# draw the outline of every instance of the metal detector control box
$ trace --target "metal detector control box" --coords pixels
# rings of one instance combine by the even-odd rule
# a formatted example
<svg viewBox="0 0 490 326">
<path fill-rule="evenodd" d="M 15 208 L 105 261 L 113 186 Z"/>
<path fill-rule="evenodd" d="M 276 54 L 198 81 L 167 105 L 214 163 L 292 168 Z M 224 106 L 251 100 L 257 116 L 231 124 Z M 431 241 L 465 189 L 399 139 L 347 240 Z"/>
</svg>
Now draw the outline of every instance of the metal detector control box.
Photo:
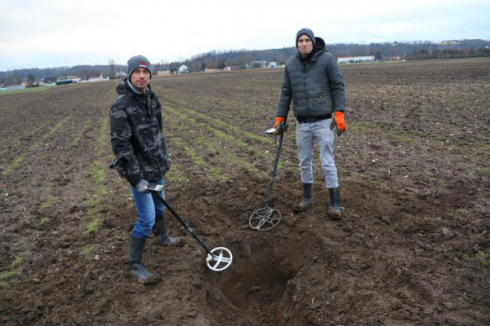
<svg viewBox="0 0 490 326">
<path fill-rule="evenodd" d="M 151 184 L 148 186 L 148 190 L 157 192 L 161 192 L 163 190 L 164 186 L 159 184 Z"/>
</svg>

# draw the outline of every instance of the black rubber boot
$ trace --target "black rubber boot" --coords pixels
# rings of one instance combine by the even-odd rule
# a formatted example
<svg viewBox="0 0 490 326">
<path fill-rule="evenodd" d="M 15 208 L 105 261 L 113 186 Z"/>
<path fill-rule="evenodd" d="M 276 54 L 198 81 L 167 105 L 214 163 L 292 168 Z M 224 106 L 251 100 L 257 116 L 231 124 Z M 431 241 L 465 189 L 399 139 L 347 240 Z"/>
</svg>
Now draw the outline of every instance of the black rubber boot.
<svg viewBox="0 0 490 326">
<path fill-rule="evenodd" d="M 330 205 L 328 213 L 329 218 L 332 220 L 338 220 L 342 219 L 341 213 L 340 210 L 340 187 L 335 187 L 337 188 L 328 188 L 330 196 Z"/>
<path fill-rule="evenodd" d="M 173 245 L 179 245 L 181 242 L 179 238 L 175 238 L 169 237 L 166 230 L 164 216 L 162 215 L 157 215 L 155 218 L 155 223 L 152 229 L 153 233 L 155 237 L 155 241 L 157 244 L 170 246 Z"/>
<path fill-rule="evenodd" d="M 137 277 L 140 282 L 145 283 L 149 280 L 152 275 L 150 272 L 145 269 L 142 263 L 142 256 L 146 241 L 146 238 L 137 238 L 132 236 L 130 241 L 129 260 L 129 264 L 131 273 L 136 277 Z"/>
<path fill-rule="evenodd" d="M 295 207 L 295 211 L 298 212 L 302 212 L 308 209 L 311 205 L 313 203 L 312 198 L 312 190 L 313 184 L 305 184 L 304 182 L 303 187 L 303 193 L 302 202 Z"/>
</svg>

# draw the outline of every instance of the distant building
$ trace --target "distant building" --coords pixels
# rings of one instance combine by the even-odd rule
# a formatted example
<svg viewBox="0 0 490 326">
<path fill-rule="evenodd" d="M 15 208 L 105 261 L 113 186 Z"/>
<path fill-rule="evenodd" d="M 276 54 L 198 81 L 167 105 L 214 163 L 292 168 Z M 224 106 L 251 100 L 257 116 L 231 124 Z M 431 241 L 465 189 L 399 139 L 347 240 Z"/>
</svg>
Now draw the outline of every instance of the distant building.
<svg viewBox="0 0 490 326">
<path fill-rule="evenodd" d="M 259 61 L 252 61 L 249 65 L 249 67 L 254 68 L 266 68 L 267 66 L 267 61 L 263 60 Z"/>
<path fill-rule="evenodd" d="M 226 68 L 227 71 L 234 71 L 247 69 L 249 67 L 246 65 L 244 66 L 231 66 Z"/>
<path fill-rule="evenodd" d="M 76 76 L 61 76 L 63 77 L 58 77 L 56 81 L 56 85 L 65 85 L 70 84 L 77 83 L 81 81 L 81 78 Z"/>
<path fill-rule="evenodd" d="M 375 60 L 374 54 L 370 56 L 361 56 L 343 57 L 339 57 L 337 60 L 339 64 L 346 63 L 353 63 L 370 62 L 374 62 Z"/>
<path fill-rule="evenodd" d="M 178 70 L 179 75 L 180 74 L 189 73 L 189 70 L 187 66 L 183 65 L 181 65 Z"/>
<path fill-rule="evenodd" d="M 157 70 L 157 75 L 160 76 L 165 75 L 169 75 L 171 74 L 170 70 L 159 70 L 158 72 Z"/>
<path fill-rule="evenodd" d="M 276 68 L 277 66 L 277 62 L 269 62 L 269 68 Z"/>
<path fill-rule="evenodd" d="M 215 64 L 210 64 L 205 67 L 205 72 L 214 72 L 218 71 L 218 66 Z"/>
<path fill-rule="evenodd" d="M 102 73 L 100 73 L 100 75 L 95 74 L 87 76 L 87 81 L 89 82 L 100 81 L 105 80 Z"/>
</svg>

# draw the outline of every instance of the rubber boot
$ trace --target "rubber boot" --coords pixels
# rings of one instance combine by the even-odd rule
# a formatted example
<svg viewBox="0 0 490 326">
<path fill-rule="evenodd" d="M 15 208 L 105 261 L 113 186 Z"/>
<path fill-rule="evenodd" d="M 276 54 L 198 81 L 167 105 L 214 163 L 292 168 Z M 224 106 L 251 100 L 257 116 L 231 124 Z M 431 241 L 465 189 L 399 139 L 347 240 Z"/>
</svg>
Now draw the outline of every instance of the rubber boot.
<svg viewBox="0 0 490 326">
<path fill-rule="evenodd" d="M 307 184 L 303 183 L 303 193 L 302 202 L 295 207 L 295 211 L 298 212 L 302 212 L 307 210 L 311 205 L 313 203 L 312 198 L 312 190 L 313 184 L 311 183 Z"/>
<path fill-rule="evenodd" d="M 342 219 L 341 213 L 340 210 L 340 187 L 335 187 L 337 188 L 328 188 L 330 196 L 330 205 L 328 213 L 329 218 L 332 220 L 338 220 Z"/>
<path fill-rule="evenodd" d="M 162 215 L 157 215 L 155 218 L 155 223 L 152 229 L 153 233 L 155 237 L 155 242 L 160 245 L 166 245 L 170 246 L 173 245 L 177 245 L 181 243 L 179 238 L 175 238 L 169 237 L 166 230 L 164 216 Z"/>
<path fill-rule="evenodd" d="M 129 260 L 129 264 L 131 273 L 136 277 L 137 277 L 140 282 L 145 283 L 151 278 L 152 274 L 143 267 L 142 260 L 142 256 L 146 241 L 146 238 L 137 238 L 132 236 L 130 241 Z"/>
</svg>

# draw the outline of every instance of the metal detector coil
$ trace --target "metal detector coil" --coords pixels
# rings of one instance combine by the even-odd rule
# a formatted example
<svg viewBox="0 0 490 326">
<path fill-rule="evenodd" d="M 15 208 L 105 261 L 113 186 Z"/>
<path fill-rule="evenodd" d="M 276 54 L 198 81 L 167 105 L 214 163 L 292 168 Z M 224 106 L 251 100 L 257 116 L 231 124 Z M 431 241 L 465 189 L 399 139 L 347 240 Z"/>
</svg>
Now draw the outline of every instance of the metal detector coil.
<svg viewBox="0 0 490 326">
<path fill-rule="evenodd" d="M 166 208 L 171 212 L 184 227 L 197 241 L 205 250 L 208 254 L 206 259 L 206 263 L 209 268 L 214 271 L 220 272 L 226 269 L 231 265 L 233 258 L 232 254 L 230 250 L 224 247 L 219 247 L 209 250 L 204 244 L 190 228 L 186 224 L 166 201 L 162 197 L 159 193 L 163 188 L 163 186 L 159 187 L 158 185 L 154 184 L 150 184 L 147 190 L 153 191 Z"/>
<path fill-rule="evenodd" d="M 222 247 L 218 247 L 213 249 L 212 249 L 210 255 L 209 253 L 206 259 L 207 265 L 211 270 L 219 272 L 224 270 L 228 268 L 231 264 L 233 259 L 231 251 L 226 248 Z"/>
<path fill-rule="evenodd" d="M 251 228 L 259 231 L 264 231 L 269 230 L 276 226 L 281 220 L 281 215 L 279 211 L 275 209 L 271 209 L 270 207 L 266 207 L 256 211 L 250 216 L 249 220 L 249 224 Z"/>
</svg>

